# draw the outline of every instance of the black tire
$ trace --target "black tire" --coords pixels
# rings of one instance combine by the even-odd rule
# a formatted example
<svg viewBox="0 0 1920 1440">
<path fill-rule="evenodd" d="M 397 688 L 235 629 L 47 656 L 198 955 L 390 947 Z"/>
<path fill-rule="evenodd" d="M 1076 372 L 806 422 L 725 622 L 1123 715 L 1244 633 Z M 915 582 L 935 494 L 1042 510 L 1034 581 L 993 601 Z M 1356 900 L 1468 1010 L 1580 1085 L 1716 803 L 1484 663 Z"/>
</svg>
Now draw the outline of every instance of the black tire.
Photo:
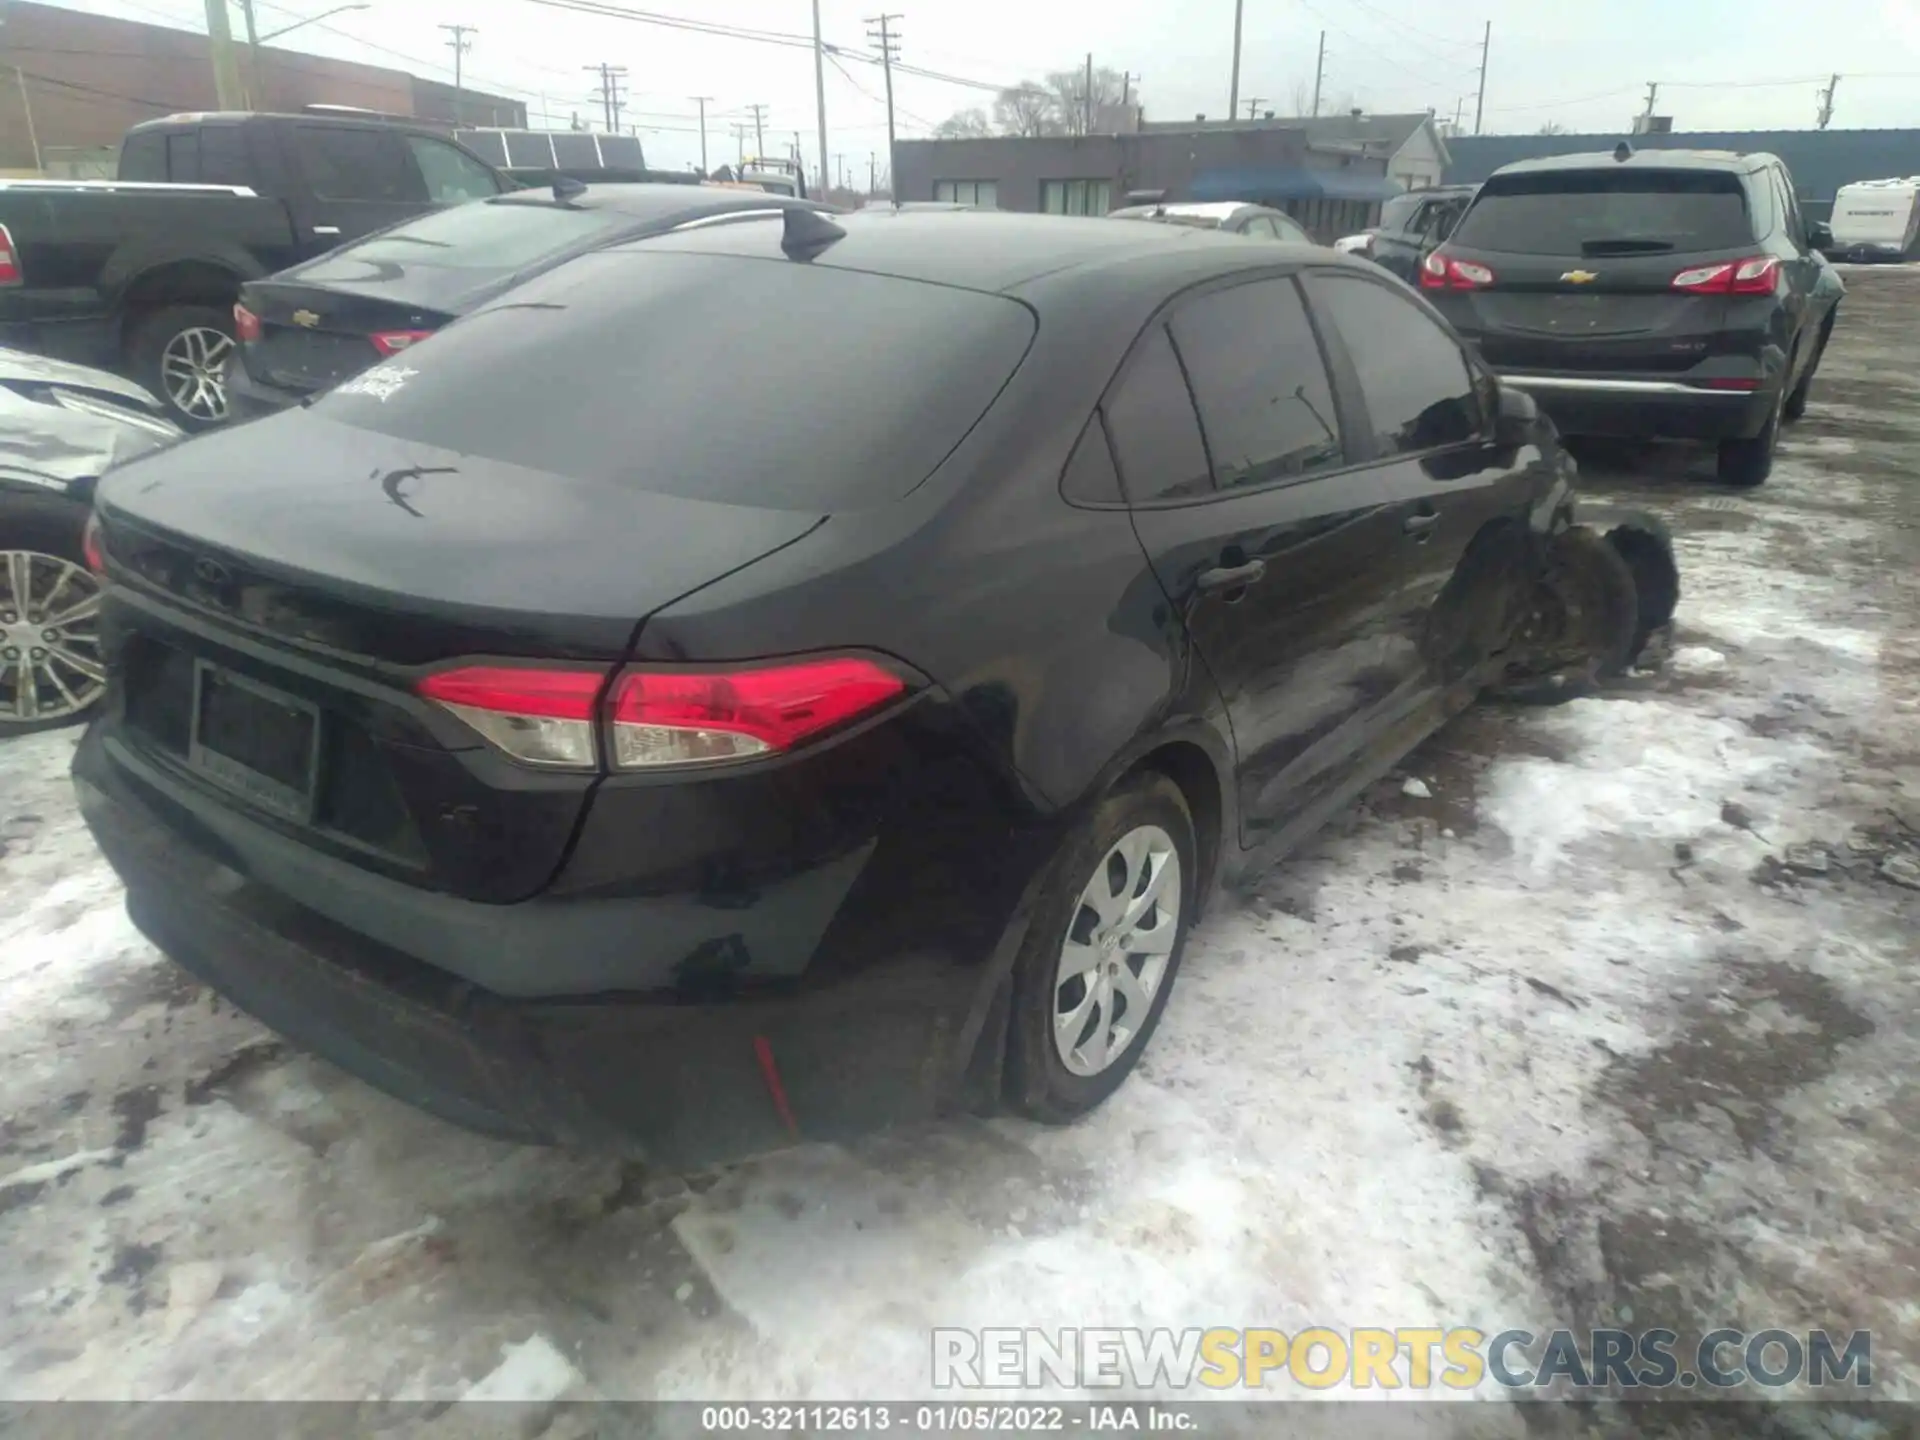
<svg viewBox="0 0 1920 1440">
<path fill-rule="evenodd" d="M 1606 534 L 1607 543 L 1621 556 L 1633 578 L 1637 604 L 1637 620 L 1634 640 L 1626 662 L 1631 665 L 1639 658 L 1653 632 L 1670 622 L 1675 614 L 1680 591 L 1680 582 L 1669 529 L 1656 517 L 1637 513 L 1631 521 L 1617 526 Z"/>
<path fill-rule="evenodd" d="M 1788 396 L 1781 411 L 1781 418 L 1784 423 L 1795 423 L 1803 417 L 1810 395 L 1810 388 L 1819 366 L 1832 331 L 1835 317 L 1831 312 L 1823 322 L 1816 344 L 1816 348 L 1804 375 Z"/>
<path fill-rule="evenodd" d="M 1628 562 L 1609 540 L 1589 528 L 1575 525 L 1555 537 L 1536 589 L 1534 612 L 1519 643 L 1532 648 L 1526 660 L 1510 665 L 1505 679 L 1491 691 L 1499 699 L 1528 704 L 1556 703 L 1590 693 L 1600 682 L 1625 672 L 1644 639 L 1640 629 L 1638 589 Z"/>
<path fill-rule="evenodd" d="M 58 494 L 0 490 L 0 552 L 24 550 L 84 566 L 82 538 L 88 513 L 87 506 Z M 12 717 L 18 676 L 0 653 L 0 738 L 56 729 L 85 720 L 98 704 L 75 714 L 24 721 Z M 6 623 L 10 593 L 0 593 L 0 628 Z M 0 592 L 7 592 L 7 577 L 0 572 Z"/>
<path fill-rule="evenodd" d="M 1076 834 L 1065 843 L 1034 910 L 1027 937 L 1016 963 L 1007 1060 L 1006 1095 L 1011 1106 L 1035 1120 L 1058 1124 L 1071 1122 L 1093 1110 L 1122 1084 L 1150 1042 L 1175 983 L 1184 949 L 1198 910 L 1200 877 L 1192 818 L 1181 790 L 1169 778 L 1151 771 L 1132 774 L 1101 800 Z M 1143 1024 L 1118 1056 L 1096 1075 L 1078 1075 L 1066 1068 L 1052 1036 L 1060 952 L 1081 913 L 1081 894 L 1118 840 L 1142 825 L 1156 825 L 1172 839 L 1182 879 L 1177 934 Z"/>
<path fill-rule="evenodd" d="M 1717 478 L 1723 483 L 1744 488 L 1758 487 L 1769 477 L 1776 452 L 1786 399 L 1785 395 L 1776 395 L 1774 407 L 1765 425 L 1757 435 L 1749 438 L 1722 440 L 1718 446 Z M 1787 370 L 1791 374 L 1791 361 Z"/>
<path fill-rule="evenodd" d="M 208 383 L 218 394 L 217 412 L 199 413 L 184 407 L 170 385 L 162 364 L 168 350 L 177 340 L 193 331 L 214 331 L 225 338 L 230 354 L 234 336 L 231 311 L 204 304 L 172 304 L 143 315 L 134 322 L 127 341 L 127 358 L 132 377 L 151 391 L 162 403 L 170 419 L 191 433 L 225 425 L 232 415 L 224 383 L 224 355 L 220 360 L 215 378 Z"/>
</svg>

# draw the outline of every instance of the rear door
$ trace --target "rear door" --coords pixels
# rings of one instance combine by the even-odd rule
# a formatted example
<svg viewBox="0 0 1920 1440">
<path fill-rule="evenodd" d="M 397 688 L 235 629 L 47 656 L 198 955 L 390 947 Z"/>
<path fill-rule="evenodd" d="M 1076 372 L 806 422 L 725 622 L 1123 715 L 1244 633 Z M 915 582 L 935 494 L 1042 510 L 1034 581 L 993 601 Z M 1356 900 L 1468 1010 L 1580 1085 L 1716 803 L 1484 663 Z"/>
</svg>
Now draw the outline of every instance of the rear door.
<svg viewBox="0 0 1920 1440">
<path fill-rule="evenodd" d="M 1479 268 L 1491 278 L 1470 288 L 1430 288 L 1428 297 L 1498 371 L 1664 374 L 1684 372 L 1720 351 L 1729 314 L 1730 296 L 1675 288 L 1679 275 L 1754 256 L 1758 237 L 1769 232 L 1773 216 L 1753 212 L 1742 175 L 1728 171 L 1621 163 L 1608 168 L 1584 166 L 1492 177 L 1454 231 L 1442 255 Z"/>
<path fill-rule="evenodd" d="M 1414 282 L 1420 253 L 1420 233 L 1433 203 L 1409 194 L 1393 198 L 1384 205 L 1373 248 L 1373 257 L 1381 266 L 1409 283 Z"/>
<path fill-rule="evenodd" d="M 1206 290 L 1180 303 L 1143 341 L 1105 412 L 1137 531 L 1154 569 L 1224 698 L 1236 749 L 1243 843 L 1251 845 L 1285 832 L 1333 785 L 1371 715 L 1399 685 L 1407 667 L 1390 653 L 1398 525 L 1383 478 L 1351 468 L 1327 367 L 1292 278 L 1270 277 Z"/>
<path fill-rule="evenodd" d="M 291 205 L 297 230 L 308 254 L 318 253 L 427 210 L 430 202 L 423 175 L 398 132 L 381 127 L 295 121 L 279 127 L 300 182 Z"/>
</svg>

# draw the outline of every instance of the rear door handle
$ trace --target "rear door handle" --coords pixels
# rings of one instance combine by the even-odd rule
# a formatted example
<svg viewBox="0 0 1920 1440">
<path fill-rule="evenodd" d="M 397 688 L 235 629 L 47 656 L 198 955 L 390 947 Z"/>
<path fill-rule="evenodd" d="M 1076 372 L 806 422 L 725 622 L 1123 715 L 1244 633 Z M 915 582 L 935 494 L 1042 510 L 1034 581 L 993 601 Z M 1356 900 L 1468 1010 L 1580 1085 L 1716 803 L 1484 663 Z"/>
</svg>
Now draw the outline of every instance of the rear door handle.
<svg viewBox="0 0 1920 1440">
<path fill-rule="evenodd" d="M 1428 538 L 1441 522 L 1441 516 L 1437 513 L 1417 513 L 1406 518 L 1403 524 L 1403 532 L 1421 539 Z"/>
<path fill-rule="evenodd" d="M 1239 565 L 1213 568 L 1201 572 L 1196 581 L 1197 588 L 1203 592 L 1243 587 L 1261 580 L 1266 572 L 1265 560 L 1255 559 Z"/>
</svg>

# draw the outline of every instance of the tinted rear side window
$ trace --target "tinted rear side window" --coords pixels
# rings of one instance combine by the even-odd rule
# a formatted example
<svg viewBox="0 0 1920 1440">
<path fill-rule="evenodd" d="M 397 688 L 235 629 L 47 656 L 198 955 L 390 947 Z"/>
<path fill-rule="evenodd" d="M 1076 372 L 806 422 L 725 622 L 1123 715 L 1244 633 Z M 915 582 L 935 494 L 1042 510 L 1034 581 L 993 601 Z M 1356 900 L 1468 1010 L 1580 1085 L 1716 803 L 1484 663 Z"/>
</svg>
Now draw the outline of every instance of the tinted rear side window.
<svg viewBox="0 0 1920 1440">
<path fill-rule="evenodd" d="M 417 218 L 315 261 L 300 273 L 306 281 L 348 284 L 386 278 L 393 265 L 410 269 L 422 266 L 506 273 L 585 244 L 629 222 L 629 217 L 610 209 L 569 209 L 547 204 L 478 202 L 455 206 Z"/>
<path fill-rule="evenodd" d="M 898 498 L 923 481 L 984 414 L 1024 357 L 1035 330 L 1030 310 L 1000 296 L 819 266 L 697 255 L 619 251 L 583 256 L 466 318 L 448 334 L 366 372 L 317 403 L 332 418 L 379 433 L 510 463 L 660 493 L 732 504 L 807 511 L 845 510 Z"/>
<path fill-rule="evenodd" d="M 1571 170 L 1491 179 L 1451 237 L 1457 247 L 1498 252 L 1574 256 L 1613 253 L 1690 252 L 1733 248 L 1752 243 L 1753 233 L 1739 176 L 1723 172 L 1625 168 L 1614 170 Z"/>
<path fill-rule="evenodd" d="M 1391 232 L 1399 232 L 1405 230 L 1409 221 L 1424 201 L 1417 195 L 1403 195 L 1389 199 L 1382 207 L 1379 228 Z"/>
<path fill-rule="evenodd" d="M 122 144 L 117 173 L 118 179 L 131 183 L 165 183 L 167 179 L 166 136 L 161 133 L 149 132 L 126 137 Z"/>
<path fill-rule="evenodd" d="M 253 176 L 245 139 L 240 125 L 207 125 L 200 132 L 200 176 L 202 183 L 242 185 L 252 184 Z"/>
<path fill-rule="evenodd" d="M 395 134 L 377 130 L 300 125 L 293 127 L 294 143 L 299 162 L 315 195 L 323 199 L 384 202 L 423 203 L 428 199 L 420 176 Z"/>
<path fill-rule="evenodd" d="M 1212 493 L 1207 454 L 1186 380 L 1163 325 L 1155 327 L 1141 342 L 1118 387 L 1106 402 L 1105 411 L 1129 501 L 1137 503 L 1195 498 Z"/>
</svg>

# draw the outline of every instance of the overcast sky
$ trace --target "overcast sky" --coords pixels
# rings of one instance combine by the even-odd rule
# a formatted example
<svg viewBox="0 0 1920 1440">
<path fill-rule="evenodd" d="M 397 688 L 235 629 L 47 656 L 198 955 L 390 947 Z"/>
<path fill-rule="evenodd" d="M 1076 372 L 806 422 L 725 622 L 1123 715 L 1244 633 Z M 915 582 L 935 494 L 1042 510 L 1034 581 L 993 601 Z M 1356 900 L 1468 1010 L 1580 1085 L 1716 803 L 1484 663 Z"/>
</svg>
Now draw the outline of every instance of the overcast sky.
<svg viewBox="0 0 1920 1440">
<path fill-rule="evenodd" d="M 1827 74 L 1840 71 L 1835 127 L 1920 126 L 1920 0 L 1847 0 L 1821 8 L 1802 0 L 1480 0 L 1477 5 L 1436 5 L 1427 0 L 1246 0 L 1241 94 L 1284 114 L 1311 85 L 1318 34 L 1327 30 L 1326 100 L 1382 112 L 1426 109 L 1473 118 L 1483 24 L 1492 23 L 1484 130 L 1529 133 L 1552 121 L 1570 130 L 1618 128 L 1644 104 L 1646 82 L 1660 82 L 1658 109 L 1682 129 L 1810 127 Z M 706 35 L 655 23 L 574 13 L 555 5 L 582 3 L 797 37 L 811 34 L 810 0 L 370 0 L 369 6 L 301 29 L 286 46 L 451 79 L 445 22 L 477 26 L 465 64 L 470 84 L 523 99 L 562 126 L 573 113 L 599 119 L 588 64 L 624 64 L 630 93 L 625 120 L 638 125 L 652 164 L 679 167 L 701 155 L 692 95 L 708 94 L 711 163 L 734 153 L 733 125 L 754 102 L 767 106 L 768 150 L 785 150 L 797 130 L 811 169 L 816 151 L 812 56 L 809 47 Z M 944 115 L 992 100 L 992 88 L 1086 62 L 1133 72 L 1152 119 L 1226 113 L 1234 0 L 884 0 L 900 11 L 901 59 L 987 88 L 897 74 L 896 97 L 901 136 L 923 135 Z M 826 69 L 830 148 L 863 183 L 869 155 L 886 150 L 880 69 L 845 59 Z M 204 0 L 74 0 L 74 8 L 204 30 Z M 867 17 L 883 0 L 821 0 L 825 40 L 852 52 L 866 48 Z M 338 0 L 256 0 L 263 33 L 324 12 Z"/>
</svg>

